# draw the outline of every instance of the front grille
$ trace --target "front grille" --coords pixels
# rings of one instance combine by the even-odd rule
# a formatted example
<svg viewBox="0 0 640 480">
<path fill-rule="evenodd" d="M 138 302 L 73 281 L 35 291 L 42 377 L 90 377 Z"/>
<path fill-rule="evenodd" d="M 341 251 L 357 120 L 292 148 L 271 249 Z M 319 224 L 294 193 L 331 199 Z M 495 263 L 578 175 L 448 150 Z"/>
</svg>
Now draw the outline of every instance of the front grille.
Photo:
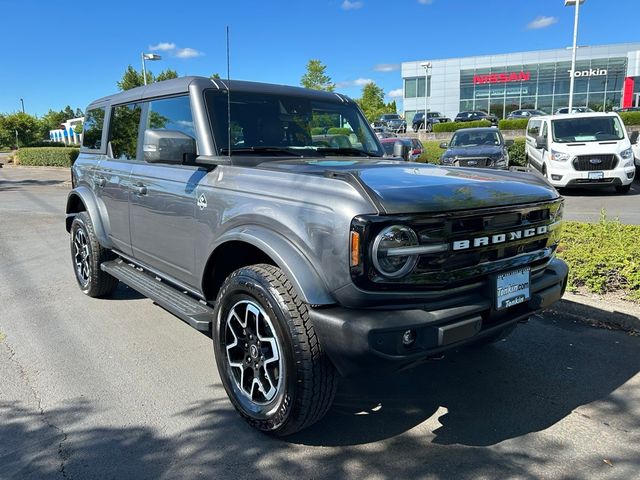
<svg viewBox="0 0 640 480">
<path fill-rule="evenodd" d="M 484 211 L 471 211 L 446 214 L 417 216 L 410 218 L 404 217 L 400 219 L 377 216 L 358 217 L 353 221 L 360 221 L 365 238 L 374 239 L 381 230 L 391 224 L 402 223 L 408 225 L 417 233 L 420 245 L 448 245 L 445 250 L 421 255 L 413 272 L 406 277 L 395 279 L 383 277 L 373 266 L 369 255 L 365 255 L 365 262 L 357 271 L 352 269 L 352 278 L 356 284 L 366 290 L 398 290 L 399 286 L 404 291 L 441 292 L 486 286 L 488 276 L 501 271 L 527 266 L 533 269 L 537 266 L 543 267 L 552 258 L 559 236 L 557 212 L 562 208 L 561 200 L 528 206 L 491 208 Z M 454 249 L 454 243 L 468 241 L 468 246 Z M 485 237 L 490 237 L 489 243 L 474 242 Z M 535 229 L 535 235 L 524 235 L 530 229 Z M 508 240 L 493 240 L 494 236 L 499 239 L 503 234 Z M 521 232 L 522 236 L 509 236 L 516 232 Z"/>
<path fill-rule="evenodd" d="M 608 154 L 604 155 L 584 155 L 578 156 L 574 159 L 573 164 L 576 171 L 598 171 L 615 169 L 618 161 L 616 156 L 612 154 Z"/>
<path fill-rule="evenodd" d="M 474 157 L 472 158 L 457 158 L 454 162 L 454 166 L 467 167 L 485 167 L 491 164 L 491 159 L 486 157 Z"/>
</svg>

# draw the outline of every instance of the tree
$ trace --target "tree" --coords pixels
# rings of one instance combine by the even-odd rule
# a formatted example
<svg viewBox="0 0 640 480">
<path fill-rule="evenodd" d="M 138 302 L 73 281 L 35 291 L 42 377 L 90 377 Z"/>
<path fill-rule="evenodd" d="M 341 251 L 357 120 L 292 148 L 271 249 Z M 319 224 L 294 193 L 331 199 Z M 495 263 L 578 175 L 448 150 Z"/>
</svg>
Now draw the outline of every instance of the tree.
<svg viewBox="0 0 640 480">
<path fill-rule="evenodd" d="M 37 118 L 26 113 L 18 112 L 3 116 L 0 116 L 0 146 L 24 146 L 41 139 L 42 131 Z M 16 145 L 16 131 L 17 133 L 17 139 L 18 145 Z"/>
<path fill-rule="evenodd" d="M 121 80 L 117 82 L 117 87 L 121 90 L 127 90 L 144 85 L 144 78 L 141 72 L 139 72 L 130 65 L 129 64 L 123 75 Z M 153 76 L 151 72 L 147 71 L 146 73 L 147 83 L 153 83 Z"/>
<path fill-rule="evenodd" d="M 221 79 L 221 77 L 219 73 L 214 73 L 208 78 L 213 79 Z"/>
<path fill-rule="evenodd" d="M 391 102 L 387 104 L 387 109 L 386 113 L 397 113 L 397 107 L 396 102 L 397 101 L 393 100 Z"/>
<path fill-rule="evenodd" d="M 319 60 L 313 59 L 308 62 L 306 68 L 306 72 L 302 77 L 300 82 L 303 87 L 311 89 L 328 91 L 332 91 L 335 89 L 335 85 L 332 81 L 330 76 L 326 75 L 326 66 Z"/>
<path fill-rule="evenodd" d="M 388 113 L 389 105 L 384 103 L 384 90 L 373 82 L 370 82 L 363 87 L 361 98 L 356 100 L 360 107 L 363 111 L 368 121 L 372 122 L 383 113 Z"/>
<path fill-rule="evenodd" d="M 153 80 L 153 82 L 157 82 L 172 79 L 178 78 L 178 74 L 175 70 L 169 69 L 168 69 L 159 73 Z"/>
<path fill-rule="evenodd" d="M 68 105 L 64 108 L 63 112 L 65 119 L 62 121 L 65 121 L 75 117 L 75 113 L 73 109 Z"/>
</svg>

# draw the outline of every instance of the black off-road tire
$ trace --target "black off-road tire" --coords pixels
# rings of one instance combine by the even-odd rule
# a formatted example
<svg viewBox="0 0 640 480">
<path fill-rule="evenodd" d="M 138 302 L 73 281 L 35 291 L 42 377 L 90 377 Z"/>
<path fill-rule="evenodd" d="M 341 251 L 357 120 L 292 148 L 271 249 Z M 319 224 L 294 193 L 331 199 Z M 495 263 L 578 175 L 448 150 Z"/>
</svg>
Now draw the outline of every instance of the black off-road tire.
<svg viewBox="0 0 640 480">
<path fill-rule="evenodd" d="M 310 319 L 307 305 L 299 299 L 287 277 L 279 268 L 264 263 L 238 269 L 227 278 L 219 291 L 216 303 L 212 333 L 216 364 L 225 389 L 234 407 L 249 424 L 258 430 L 279 436 L 290 435 L 313 424 L 324 416 L 332 404 L 337 384 L 337 372 L 323 350 Z M 234 374 L 241 370 L 231 368 L 227 348 L 231 329 L 227 321 L 232 310 L 242 302 L 256 302 L 270 318 L 273 330 L 268 329 L 277 340 L 282 354 L 284 376 L 275 397 L 266 403 L 255 402 L 242 391 Z M 238 339 L 238 345 L 249 338 L 248 328 L 244 339 Z M 247 362 L 252 358 L 247 350 Z M 248 375 L 257 375 L 249 370 Z"/>
<path fill-rule="evenodd" d="M 71 226 L 71 241 L 70 241 L 72 264 L 77 281 L 80 288 L 85 294 L 91 297 L 101 297 L 106 296 L 113 292 L 117 287 L 118 283 L 118 279 L 101 270 L 100 266 L 103 262 L 115 259 L 116 255 L 111 251 L 101 246 L 96 236 L 90 216 L 85 212 L 79 212 L 75 217 Z M 79 231 L 83 233 L 86 239 L 86 245 L 88 256 L 86 259 L 86 275 L 83 275 L 76 264 L 76 251 L 77 237 Z"/>
</svg>

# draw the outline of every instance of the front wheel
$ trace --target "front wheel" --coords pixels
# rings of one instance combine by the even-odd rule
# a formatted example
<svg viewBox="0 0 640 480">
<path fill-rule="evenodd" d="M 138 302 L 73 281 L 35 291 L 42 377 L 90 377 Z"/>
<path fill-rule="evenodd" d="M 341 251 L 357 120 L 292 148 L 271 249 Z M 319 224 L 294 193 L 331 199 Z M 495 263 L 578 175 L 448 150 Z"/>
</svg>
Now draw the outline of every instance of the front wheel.
<svg viewBox="0 0 640 480">
<path fill-rule="evenodd" d="M 281 436 L 289 435 L 309 426 L 323 417 L 331 405 L 336 389 L 337 381 L 335 369 L 322 349 L 309 317 L 307 305 L 299 299 L 285 274 L 277 267 L 261 264 L 238 269 L 226 279 L 218 294 L 214 316 L 213 341 L 217 367 L 225 389 L 233 405 L 244 419 L 256 429 Z"/>
<path fill-rule="evenodd" d="M 615 188 L 617 193 L 621 194 L 625 194 L 629 192 L 631 188 L 631 184 L 627 184 L 629 185 L 624 185 L 616 186 Z"/>
</svg>

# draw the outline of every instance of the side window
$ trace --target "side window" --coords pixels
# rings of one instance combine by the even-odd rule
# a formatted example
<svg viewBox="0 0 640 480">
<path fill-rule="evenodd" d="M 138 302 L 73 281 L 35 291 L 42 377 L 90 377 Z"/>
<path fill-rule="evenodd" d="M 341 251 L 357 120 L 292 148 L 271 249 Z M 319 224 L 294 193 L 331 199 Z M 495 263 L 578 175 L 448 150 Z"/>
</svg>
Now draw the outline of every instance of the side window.
<svg viewBox="0 0 640 480">
<path fill-rule="evenodd" d="M 178 131 L 183 133 L 194 139 L 196 136 L 189 98 L 188 96 L 170 98 L 151 101 L 149 107 L 149 115 L 147 129 L 159 130 L 158 129 Z"/>
<path fill-rule="evenodd" d="M 529 122 L 528 129 L 527 134 L 528 132 L 528 136 L 535 138 L 539 135 L 540 129 L 540 121 L 530 120 Z"/>
<path fill-rule="evenodd" d="M 544 122 L 542 127 L 542 131 L 541 136 L 545 138 L 547 137 L 547 122 Z"/>
<path fill-rule="evenodd" d="M 127 160 L 136 159 L 137 151 L 138 135 L 142 109 L 141 104 L 128 104 L 116 106 L 112 108 L 110 125 L 109 142 L 113 158 Z"/>
<path fill-rule="evenodd" d="M 84 118 L 83 135 L 83 139 L 82 146 L 88 149 L 99 150 L 101 147 L 101 143 L 105 114 L 105 106 L 88 110 Z"/>
</svg>

